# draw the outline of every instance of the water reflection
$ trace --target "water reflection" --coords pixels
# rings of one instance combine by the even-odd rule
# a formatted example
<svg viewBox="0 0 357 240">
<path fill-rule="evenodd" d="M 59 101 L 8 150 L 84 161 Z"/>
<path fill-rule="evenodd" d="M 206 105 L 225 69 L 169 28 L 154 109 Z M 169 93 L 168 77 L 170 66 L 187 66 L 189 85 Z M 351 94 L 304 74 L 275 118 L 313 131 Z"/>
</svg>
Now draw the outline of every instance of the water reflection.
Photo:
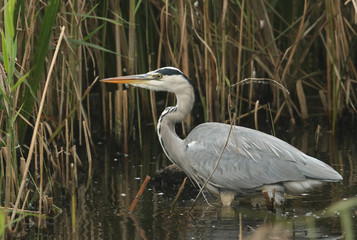
<svg viewBox="0 0 357 240">
<path fill-rule="evenodd" d="M 187 212 L 191 207 L 194 194 L 187 193 L 182 196 L 176 205 L 174 214 L 169 212 L 173 199 L 169 192 L 177 192 L 179 184 L 164 183 L 164 188 L 159 188 L 154 184 L 150 182 L 132 216 L 127 214 L 128 210 L 133 199 L 146 175 L 154 176 L 157 171 L 170 164 L 163 155 L 152 128 L 145 129 L 143 148 L 141 152 L 135 144 L 130 147 L 130 155 L 126 156 L 121 153 L 116 142 L 110 141 L 98 145 L 98 154 L 95 164 L 92 186 L 85 192 L 86 183 L 78 185 L 78 203 L 76 215 L 77 232 L 72 234 L 71 227 L 72 220 L 69 207 L 63 207 L 63 214 L 53 219 L 53 223 L 49 228 L 48 235 L 57 239 L 238 239 L 241 232 L 243 238 L 266 239 L 268 235 L 272 237 L 303 239 L 310 237 L 337 237 L 342 235 L 339 216 L 325 218 L 325 209 L 332 203 L 341 199 L 356 196 L 357 190 L 356 160 L 357 156 L 355 145 L 357 137 L 352 135 L 352 131 L 346 131 L 343 135 L 331 136 L 329 132 L 323 132 L 316 147 L 314 129 L 297 130 L 291 140 L 288 132 L 278 131 L 277 135 L 305 152 L 326 162 L 339 171 L 344 178 L 344 182 L 328 184 L 316 191 L 289 199 L 284 209 L 279 209 L 278 214 L 272 214 L 263 209 L 255 209 L 244 203 L 236 204 L 231 208 L 222 207 L 214 196 L 206 195 L 210 207 L 202 196 L 192 212 Z"/>
</svg>

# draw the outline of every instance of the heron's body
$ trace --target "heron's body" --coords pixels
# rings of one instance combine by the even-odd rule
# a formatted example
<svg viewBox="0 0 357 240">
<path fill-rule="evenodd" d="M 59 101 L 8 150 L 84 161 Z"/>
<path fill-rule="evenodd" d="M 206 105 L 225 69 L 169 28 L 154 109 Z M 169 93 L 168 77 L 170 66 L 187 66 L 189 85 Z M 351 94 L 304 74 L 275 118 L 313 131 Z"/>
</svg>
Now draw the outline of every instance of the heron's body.
<svg viewBox="0 0 357 240">
<path fill-rule="evenodd" d="M 230 125 L 219 123 L 204 123 L 194 128 L 189 134 L 186 139 L 182 139 L 177 136 L 175 130 L 175 124 L 185 119 L 192 109 L 194 102 L 194 94 L 192 86 L 186 76 L 176 68 L 166 67 L 145 74 L 107 79 L 103 80 L 107 82 L 120 83 L 128 83 L 153 90 L 173 92 L 177 99 L 177 106 L 169 107 L 162 113 L 158 122 L 157 130 L 160 143 L 165 153 L 170 160 L 177 165 L 200 186 L 211 174 L 206 188 L 213 193 L 220 196 L 224 205 L 230 205 L 235 195 L 248 195 L 265 190 L 271 192 L 274 188 L 276 195 L 276 202 L 280 204 L 284 192 L 301 193 L 325 182 L 336 182 L 342 179 L 341 175 L 329 166 L 317 159 L 309 156 L 287 143 L 273 136 L 248 128 Z M 220 163 L 215 169 L 218 158 Z M 229 142 L 225 148 L 227 138 Z"/>
<path fill-rule="evenodd" d="M 217 168 L 211 177 L 209 183 L 212 192 L 221 195 L 226 192 L 244 196 L 267 190 L 275 189 L 277 203 L 283 201 L 283 192 L 297 193 L 301 193 L 321 184 L 325 181 L 336 181 L 339 177 L 333 169 L 324 163 L 303 153 L 291 145 L 273 136 L 248 128 L 236 126 L 232 128 L 229 140 L 229 144 L 224 148 L 230 129 L 230 125 L 217 123 L 206 123 L 198 126 L 190 133 L 185 141 L 186 149 L 186 156 L 195 174 L 202 179 L 206 179 L 210 174 L 215 165 L 215 161 L 206 162 L 200 160 L 199 156 L 203 150 L 207 158 L 218 159 L 220 152 L 224 149 Z"/>
</svg>

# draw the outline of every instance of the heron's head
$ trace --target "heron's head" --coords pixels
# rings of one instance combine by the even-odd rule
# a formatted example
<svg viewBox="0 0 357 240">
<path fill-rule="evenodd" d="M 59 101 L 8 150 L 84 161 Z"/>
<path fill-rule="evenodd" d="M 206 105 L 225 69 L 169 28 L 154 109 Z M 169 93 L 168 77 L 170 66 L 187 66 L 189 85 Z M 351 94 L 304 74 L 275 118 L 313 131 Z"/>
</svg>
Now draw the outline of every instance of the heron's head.
<svg viewBox="0 0 357 240">
<path fill-rule="evenodd" d="M 166 91 L 176 93 L 181 89 L 184 90 L 188 85 L 191 86 L 188 79 L 181 71 L 176 68 L 172 67 L 163 67 L 149 72 L 144 74 L 132 75 L 117 77 L 103 79 L 100 81 L 110 83 L 128 84 L 152 90 L 159 91 Z"/>
</svg>

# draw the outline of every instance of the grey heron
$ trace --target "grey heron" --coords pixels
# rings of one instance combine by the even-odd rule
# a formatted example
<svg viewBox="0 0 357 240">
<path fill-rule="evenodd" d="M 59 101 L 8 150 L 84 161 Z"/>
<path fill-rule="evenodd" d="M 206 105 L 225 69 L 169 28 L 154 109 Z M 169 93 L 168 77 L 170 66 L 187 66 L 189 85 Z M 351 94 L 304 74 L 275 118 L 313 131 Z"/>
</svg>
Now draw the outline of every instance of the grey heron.
<svg viewBox="0 0 357 240">
<path fill-rule="evenodd" d="M 271 198 L 275 191 L 275 200 L 277 204 L 282 203 L 284 192 L 296 194 L 304 192 L 321 185 L 325 182 L 337 182 L 343 179 L 341 175 L 330 166 L 319 160 L 307 155 L 291 145 L 271 135 L 255 130 L 239 126 L 232 127 L 227 124 L 211 122 L 201 124 L 194 128 L 184 140 L 178 137 L 175 131 L 175 124 L 185 119 L 192 109 L 194 102 L 194 91 L 189 79 L 179 69 L 172 67 L 164 67 L 144 74 L 125 76 L 103 79 L 101 82 L 127 84 L 157 91 L 167 91 L 175 94 L 177 101 L 176 106 L 167 107 L 160 116 L 157 127 L 158 138 L 164 152 L 171 161 L 178 166 L 193 180 L 200 185 L 211 175 L 205 187 L 221 199 L 222 205 L 230 205 L 236 195 L 247 196 L 266 190 Z M 223 148 L 224 149 L 217 167 L 214 167 Z M 228 137 L 228 145 L 224 148 Z"/>
</svg>

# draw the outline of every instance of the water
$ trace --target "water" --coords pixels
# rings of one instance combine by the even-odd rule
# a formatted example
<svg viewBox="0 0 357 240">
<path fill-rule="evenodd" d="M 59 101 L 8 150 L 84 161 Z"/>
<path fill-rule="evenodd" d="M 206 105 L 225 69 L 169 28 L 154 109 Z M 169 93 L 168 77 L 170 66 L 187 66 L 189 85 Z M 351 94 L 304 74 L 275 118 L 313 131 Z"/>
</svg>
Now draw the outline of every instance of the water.
<svg viewBox="0 0 357 240">
<path fill-rule="evenodd" d="M 187 213 L 192 205 L 196 192 L 187 187 L 177 203 L 173 214 L 170 210 L 174 196 L 179 187 L 181 179 L 175 179 L 174 183 L 169 179 L 151 180 L 132 215 L 127 214 L 132 201 L 146 176 L 154 176 L 157 171 L 171 164 L 163 155 L 152 126 L 144 127 L 143 149 L 136 143 L 131 143 L 128 156 L 122 154 L 120 148 L 114 140 L 97 141 L 97 155 L 94 168 L 92 184 L 86 194 L 86 176 L 83 172 L 83 183 L 78 186 L 78 202 L 76 214 L 76 233 L 72 233 L 71 227 L 72 221 L 69 206 L 62 206 L 63 213 L 53 219 L 49 219 L 47 230 L 43 230 L 41 234 L 42 238 L 69 239 L 238 239 L 240 232 L 244 239 L 251 237 L 255 239 L 267 239 L 267 232 L 271 238 L 277 237 L 284 238 L 305 239 L 312 237 L 334 239 L 342 238 L 341 220 L 338 214 L 327 218 L 326 209 L 333 203 L 342 199 L 348 199 L 357 195 L 357 169 L 356 165 L 357 154 L 356 143 L 357 138 L 350 129 L 333 137 L 328 131 L 322 131 L 317 148 L 315 142 L 315 126 L 305 128 L 297 127 L 293 133 L 277 128 L 277 135 L 305 152 L 326 162 L 339 171 L 344 178 L 344 182 L 328 184 L 318 190 L 299 196 L 289 197 L 284 209 L 278 208 L 275 215 L 262 208 L 252 208 L 249 202 L 240 201 L 235 203 L 232 208 L 222 207 L 214 196 L 205 194 L 210 205 L 201 197 L 191 213 Z M 353 224 L 357 225 L 356 212 L 351 212 Z"/>
</svg>

